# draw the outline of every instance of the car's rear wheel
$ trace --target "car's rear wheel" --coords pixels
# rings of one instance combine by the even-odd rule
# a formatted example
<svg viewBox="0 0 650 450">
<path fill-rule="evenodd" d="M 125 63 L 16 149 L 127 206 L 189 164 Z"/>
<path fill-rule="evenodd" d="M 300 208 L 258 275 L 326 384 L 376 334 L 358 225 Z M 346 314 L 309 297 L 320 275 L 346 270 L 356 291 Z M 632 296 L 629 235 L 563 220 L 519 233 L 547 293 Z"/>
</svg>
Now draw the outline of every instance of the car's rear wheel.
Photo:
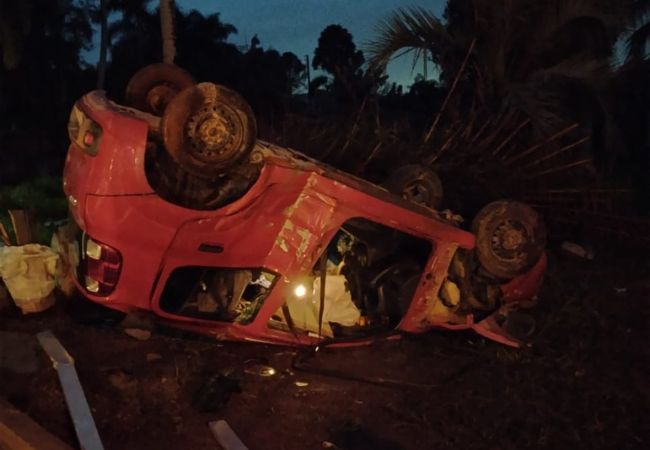
<svg viewBox="0 0 650 450">
<path fill-rule="evenodd" d="M 249 156 L 255 144 L 257 131 L 256 122 L 252 109 L 240 95 L 226 87 L 210 83 L 199 83 L 180 92 L 168 105 L 163 116 L 161 127 L 164 146 L 175 161 L 189 173 L 205 179 L 213 179 L 222 175 L 231 167 Z"/>
<path fill-rule="evenodd" d="M 195 84 L 194 80 L 188 72 L 173 64 L 161 63 L 146 66 L 134 74 L 127 85 L 125 97 L 125 104 L 139 110 L 153 114 L 158 116 L 162 116 L 166 107 L 173 98 L 181 91 Z"/>
<path fill-rule="evenodd" d="M 428 207 L 433 209 L 437 209 L 441 206 L 443 197 L 443 187 L 440 179 L 434 171 L 425 166 L 417 164 L 408 164 L 397 169 L 388 179 L 384 185 L 389 191 L 400 196 L 405 199 Z"/>
<path fill-rule="evenodd" d="M 546 243 L 546 233 L 545 228 L 538 214 L 530 207 L 522 203 L 511 201 L 496 201 L 485 206 L 475 218 L 472 225 L 473 231 L 476 236 L 476 254 L 483 269 L 493 276 L 500 278 L 512 278 L 523 273 L 534 265 L 543 254 Z"/>
</svg>

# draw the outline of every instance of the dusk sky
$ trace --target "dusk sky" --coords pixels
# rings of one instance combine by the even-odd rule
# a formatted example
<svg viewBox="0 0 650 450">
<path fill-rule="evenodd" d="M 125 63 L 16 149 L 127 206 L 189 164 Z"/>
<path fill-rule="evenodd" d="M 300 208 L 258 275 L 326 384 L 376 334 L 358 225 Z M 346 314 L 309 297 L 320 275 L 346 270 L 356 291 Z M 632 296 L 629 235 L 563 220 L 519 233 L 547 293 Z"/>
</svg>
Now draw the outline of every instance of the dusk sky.
<svg viewBox="0 0 650 450">
<path fill-rule="evenodd" d="M 417 6 L 427 8 L 438 15 L 442 14 L 445 0 L 229 0 L 176 0 L 177 5 L 186 12 L 192 9 L 196 9 L 204 13 L 220 12 L 222 21 L 233 24 L 238 30 L 238 34 L 231 37 L 230 42 L 240 45 L 247 44 L 256 33 L 265 48 L 271 47 L 281 52 L 290 51 L 302 59 L 308 54 L 312 58 L 321 31 L 329 24 L 339 24 L 348 29 L 353 35 L 355 44 L 363 50 L 364 44 L 373 38 L 375 29 L 381 20 L 389 16 L 395 9 Z M 412 58 L 407 57 L 393 63 L 389 67 L 390 79 L 406 86 L 410 85 L 415 74 L 411 73 Z"/>
</svg>

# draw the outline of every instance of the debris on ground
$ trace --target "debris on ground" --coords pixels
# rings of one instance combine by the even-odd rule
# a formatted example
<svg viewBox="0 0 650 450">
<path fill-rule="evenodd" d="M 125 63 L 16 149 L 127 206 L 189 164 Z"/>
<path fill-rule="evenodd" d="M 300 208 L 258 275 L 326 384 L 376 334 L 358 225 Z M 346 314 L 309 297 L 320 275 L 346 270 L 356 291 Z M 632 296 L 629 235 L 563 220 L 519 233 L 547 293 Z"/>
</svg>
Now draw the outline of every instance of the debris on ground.
<svg viewBox="0 0 650 450">
<path fill-rule="evenodd" d="M 55 276 L 58 257 L 50 248 L 37 244 L 29 244 L 21 246 L 4 247 L 0 248 L 0 274 L 11 296 L 16 304 L 24 314 L 41 312 L 53 306 L 55 302 L 53 293 L 55 286 Z"/>
<path fill-rule="evenodd" d="M 139 382 L 130 374 L 123 370 L 116 369 L 108 371 L 107 377 L 109 384 L 122 394 L 126 396 L 134 396 L 137 392 Z"/>
<path fill-rule="evenodd" d="M 248 450 L 248 449 L 239 438 L 225 420 L 215 421 L 209 422 L 209 427 L 212 433 L 224 450 Z"/>
<path fill-rule="evenodd" d="M 124 333 L 138 340 L 142 341 L 150 339 L 153 330 L 155 326 L 154 322 L 151 316 L 137 311 L 132 311 L 124 317 L 120 325 L 123 329 Z"/>
<path fill-rule="evenodd" d="M 74 360 L 52 333 L 47 330 L 36 335 L 41 345 L 52 361 L 53 365 L 57 372 L 63 392 L 75 429 L 81 447 L 85 450 L 103 450 L 104 448 L 99 436 L 93 417 L 75 368 Z"/>
<path fill-rule="evenodd" d="M 193 398 L 192 404 L 195 409 L 201 412 L 215 412 L 225 407 L 233 394 L 238 394 L 242 392 L 240 380 L 232 374 L 226 373 L 221 373 L 216 375 L 209 377 L 195 394 Z"/>
<path fill-rule="evenodd" d="M 589 246 L 585 246 L 569 241 L 565 241 L 561 244 L 561 248 L 565 254 L 582 259 L 587 260 L 593 260 L 595 256 L 593 249 Z"/>
<path fill-rule="evenodd" d="M 147 353 L 146 358 L 147 362 L 154 362 L 162 359 L 162 355 L 161 355 L 158 353 Z"/>
<path fill-rule="evenodd" d="M 275 375 L 277 371 L 273 367 L 265 365 L 258 364 L 247 368 L 243 371 L 246 373 L 256 375 L 263 377 L 269 377 Z"/>
<path fill-rule="evenodd" d="M 146 329 L 134 328 L 125 328 L 124 333 L 138 340 L 142 341 L 150 339 L 151 335 L 151 331 Z"/>
</svg>

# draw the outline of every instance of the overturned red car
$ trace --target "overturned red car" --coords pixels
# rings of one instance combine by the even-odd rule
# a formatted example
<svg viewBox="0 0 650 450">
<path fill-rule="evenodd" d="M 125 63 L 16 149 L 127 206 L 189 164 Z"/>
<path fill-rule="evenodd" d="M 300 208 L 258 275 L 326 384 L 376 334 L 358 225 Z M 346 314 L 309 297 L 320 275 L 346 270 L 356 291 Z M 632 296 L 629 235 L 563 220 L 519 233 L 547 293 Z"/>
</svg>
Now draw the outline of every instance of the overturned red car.
<svg viewBox="0 0 650 450">
<path fill-rule="evenodd" d="M 208 83 L 197 84 L 179 68 L 158 65 L 139 72 L 128 86 L 125 107 L 108 100 L 102 91 L 92 91 L 76 103 L 69 122 L 70 146 L 65 164 L 64 185 L 72 218 L 78 227 L 79 259 L 77 269 L 77 286 L 89 300 L 123 312 L 146 311 L 179 328 L 225 339 L 308 346 L 326 339 L 359 340 L 391 330 L 419 333 L 435 328 L 472 329 L 483 336 L 517 347 L 523 342 L 511 326 L 522 308 L 534 302 L 546 267 L 543 227 L 536 212 L 521 203 L 502 201 L 487 205 L 474 220 L 472 232 L 462 230 L 455 215 L 436 210 L 438 180 L 424 168 L 409 166 L 386 184 L 393 192 L 337 170 L 294 151 L 257 140 L 255 121 L 249 106 L 233 91 Z"/>
</svg>

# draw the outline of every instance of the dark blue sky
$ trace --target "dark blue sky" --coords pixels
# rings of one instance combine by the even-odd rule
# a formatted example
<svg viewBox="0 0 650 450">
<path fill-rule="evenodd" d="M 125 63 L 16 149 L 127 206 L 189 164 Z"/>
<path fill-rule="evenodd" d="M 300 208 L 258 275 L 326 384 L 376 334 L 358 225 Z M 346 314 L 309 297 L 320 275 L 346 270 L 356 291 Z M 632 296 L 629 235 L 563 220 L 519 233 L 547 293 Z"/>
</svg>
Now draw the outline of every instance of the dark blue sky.
<svg viewBox="0 0 650 450">
<path fill-rule="evenodd" d="M 426 8 L 441 16 L 446 0 L 176 0 L 177 5 L 186 12 L 193 8 L 205 13 L 220 12 L 222 21 L 233 24 L 238 30 L 238 34 L 231 37 L 230 42 L 240 45 L 247 44 L 256 33 L 264 47 L 271 47 L 281 52 L 288 51 L 294 52 L 299 58 L 304 59 L 304 55 L 309 54 L 311 59 L 321 31 L 329 24 L 340 24 L 352 33 L 356 45 L 362 49 L 365 43 L 372 39 L 378 23 L 396 9 L 417 6 Z M 412 59 L 407 57 L 393 63 L 389 67 L 390 80 L 406 85 L 410 85 L 413 77 L 411 73 Z"/>
</svg>

